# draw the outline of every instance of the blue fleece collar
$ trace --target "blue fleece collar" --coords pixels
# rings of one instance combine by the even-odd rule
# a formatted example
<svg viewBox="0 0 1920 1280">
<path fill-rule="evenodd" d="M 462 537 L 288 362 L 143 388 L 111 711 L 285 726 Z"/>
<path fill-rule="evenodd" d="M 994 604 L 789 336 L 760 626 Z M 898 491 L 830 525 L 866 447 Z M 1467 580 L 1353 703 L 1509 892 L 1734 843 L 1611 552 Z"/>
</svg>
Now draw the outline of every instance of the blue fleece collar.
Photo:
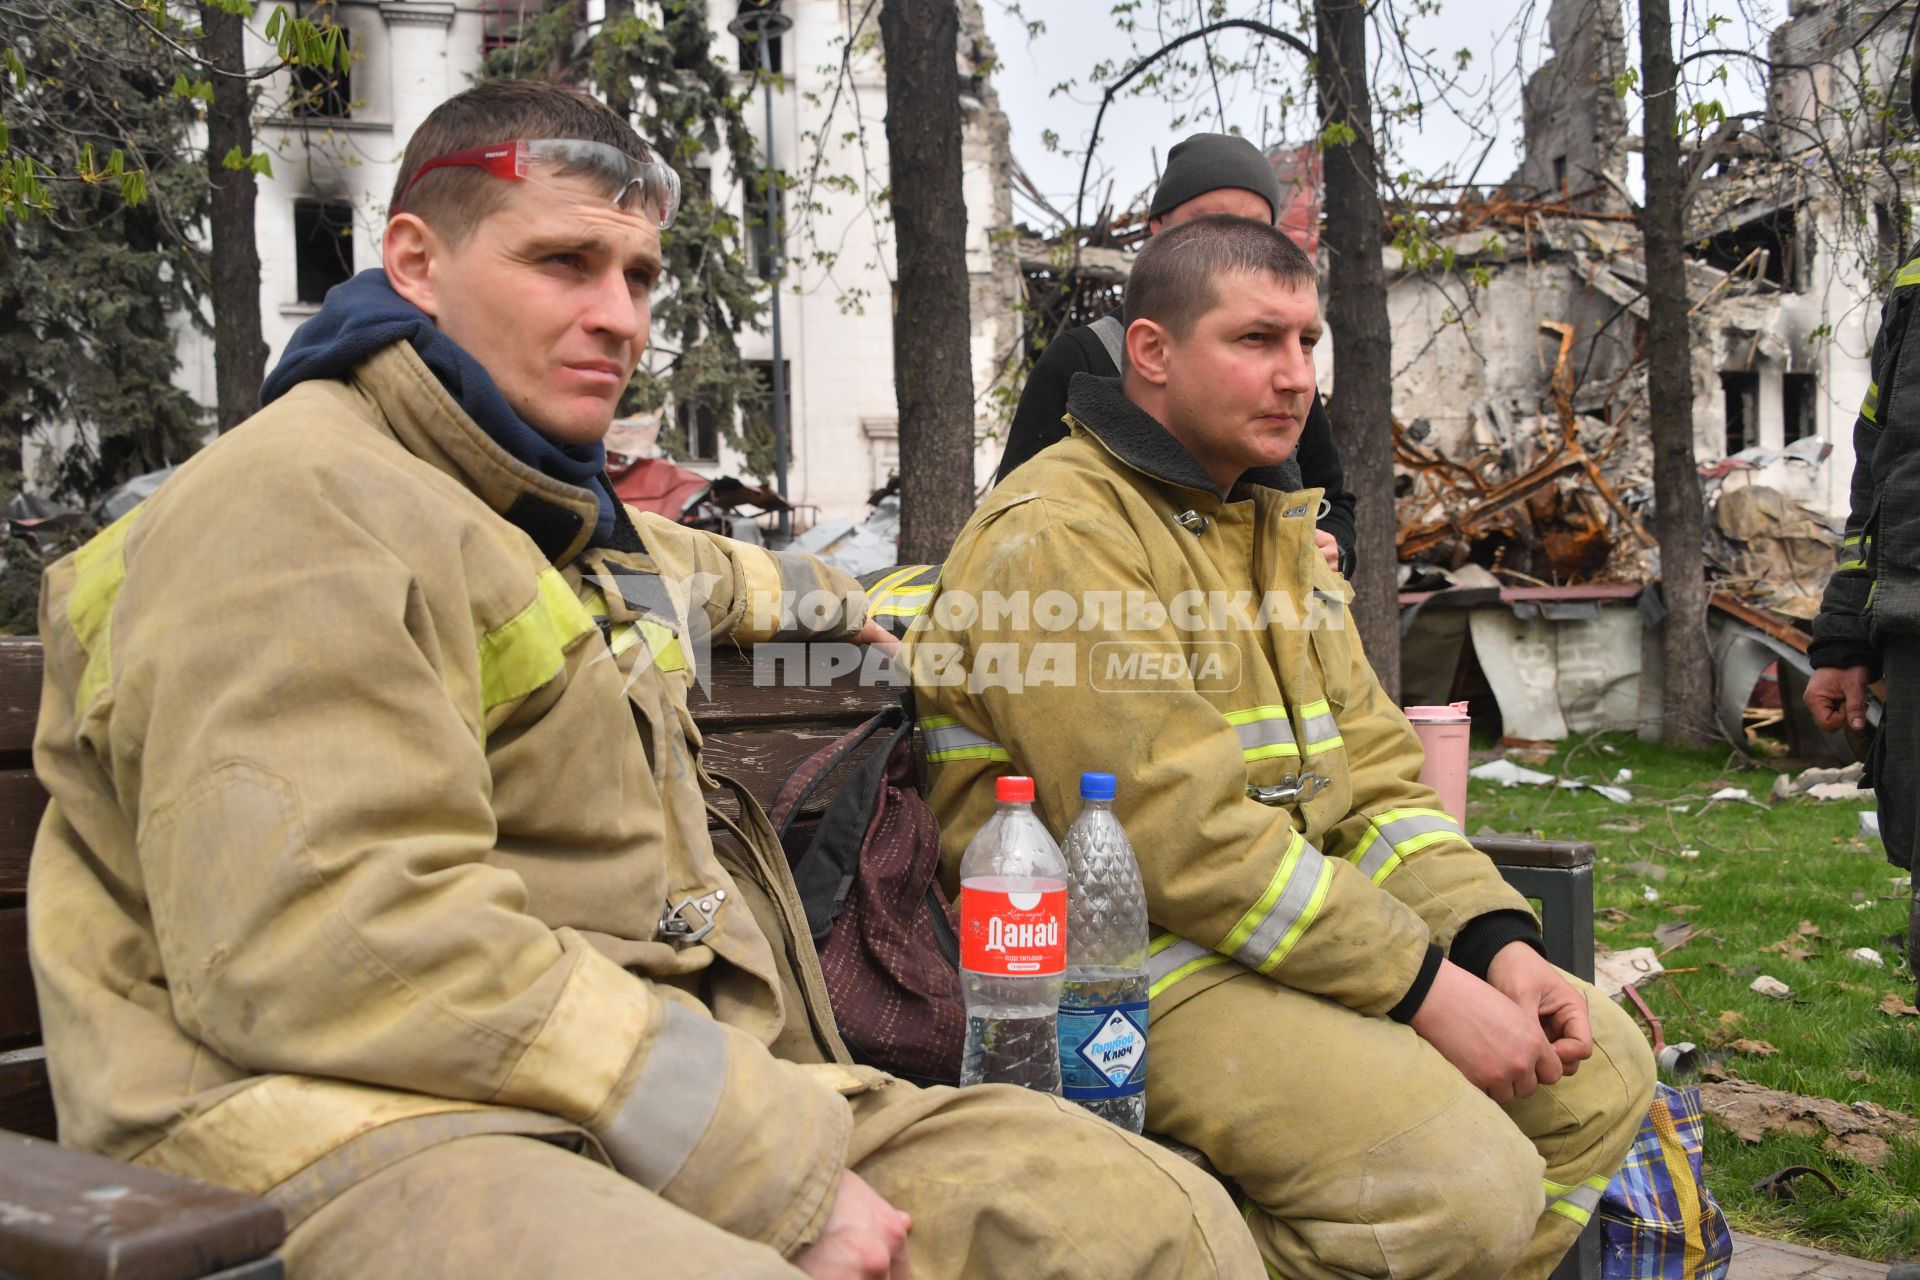
<svg viewBox="0 0 1920 1280">
<path fill-rule="evenodd" d="M 603 443 L 559 446 L 542 435 L 516 414 L 488 372 L 458 344 L 439 331 L 432 318 L 395 292 L 381 268 L 364 270 L 328 292 L 322 309 L 297 329 L 281 358 L 262 384 L 260 402 L 267 405 L 303 381 L 344 378 L 371 356 L 396 342 L 407 341 L 467 414 L 512 457 L 559 482 L 592 492 L 600 505 L 593 543 L 604 543 L 615 529 L 615 501 L 605 482 L 605 451 Z"/>
</svg>

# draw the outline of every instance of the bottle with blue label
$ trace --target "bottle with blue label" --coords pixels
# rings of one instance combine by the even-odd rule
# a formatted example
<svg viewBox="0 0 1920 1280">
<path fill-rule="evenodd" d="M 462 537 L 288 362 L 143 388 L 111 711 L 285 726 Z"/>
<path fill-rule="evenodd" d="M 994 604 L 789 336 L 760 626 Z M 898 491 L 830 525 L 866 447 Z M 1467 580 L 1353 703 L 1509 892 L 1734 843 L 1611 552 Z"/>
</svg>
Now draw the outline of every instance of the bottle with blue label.
<svg viewBox="0 0 1920 1280">
<path fill-rule="evenodd" d="M 1066 833 L 1063 852 L 1068 866 L 1067 965 L 1058 1013 L 1059 1049 L 1064 1097 L 1137 1134 L 1144 1129 L 1147 1058 L 1148 924 L 1143 884 L 1131 845 L 1112 808 L 1117 786 L 1113 774 L 1089 771 L 1081 776 L 1082 811 Z"/>
</svg>

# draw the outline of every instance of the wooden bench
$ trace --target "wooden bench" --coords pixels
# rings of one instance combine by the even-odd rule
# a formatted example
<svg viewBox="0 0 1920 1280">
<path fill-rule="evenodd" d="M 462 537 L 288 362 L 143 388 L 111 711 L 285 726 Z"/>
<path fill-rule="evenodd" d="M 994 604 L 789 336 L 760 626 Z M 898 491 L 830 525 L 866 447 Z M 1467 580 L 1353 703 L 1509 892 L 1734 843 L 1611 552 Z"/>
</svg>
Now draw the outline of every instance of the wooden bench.
<svg viewBox="0 0 1920 1280">
<path fill-rule="evenodd" d="M 274 1252 L 283 1237 L 278 1210 L 252 1197 L 32 1140 L 54 1138 L 55 1126 L 35 997 L 26 955 L 26 865 L 46 796 L 32 774 L 31 745 L 40 694 L 41 650 L 36 639 L 0 638 L 0 1128 L 14 1132 L 0 1135 L 0 1200 L 18 1208 L 0 1217 L 0 1280 L 12 1276 L 115 1280 L 271 1280 L 282 1272 Z M 853 675 L 826 686 L 794 687 L 773 664 L 730 652 L 715 654 L 709 691 L 696 691 L 693 704 L 707 766 L 739 782 L 766 808 L 796 764 L 894 700 L 896 690 L 861 686 Z M 1552 958 L 1564 968 L 1592 977 L 1591 845 L 1503 839 L 1481 842 L 1521 891 L 1541 901 Z M 1597 1251 L 1593 1270 L 1562 1268 L 1555 1280 L 1597 1275 Z M 832 792 L 827 787 L 814 803 L 823 807 Z"/>
</svg>

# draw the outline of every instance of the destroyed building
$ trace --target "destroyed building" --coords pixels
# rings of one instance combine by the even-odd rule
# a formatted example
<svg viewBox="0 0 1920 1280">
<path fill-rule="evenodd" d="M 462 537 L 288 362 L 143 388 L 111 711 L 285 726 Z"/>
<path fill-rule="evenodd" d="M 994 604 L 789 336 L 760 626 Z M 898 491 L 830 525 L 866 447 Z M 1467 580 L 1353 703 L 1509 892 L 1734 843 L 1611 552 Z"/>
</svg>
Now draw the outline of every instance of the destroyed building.
<svg viewBox="0 0 1920 1280">
<path fill-rule="evenodd" d="M 1887 21 L 1889 6 L 1800 3 L 1772 39 L 1775 70 L 1764 122 L 1755 129 L 1731 122 L 1694 153 L 1688 216 L 1696 452 L 1703 465 L 1727 475 L 1724 486 L 1765 485 L 1835 521 L 1844 517 L 1853 457 L 1850 429 L 1866 386 L 1881 281 L 1904 250 L 1907 174 L 1875 160 L 1888 130 L 1904 127 L 1867 108 L 1891 92 L 1907 21 Z M 1513 178 L 1492 195 L 1471 194 L 1435 221 L 1452 269 L 1405 266 L 1388 250 L 1396 365 L 1394 408 L 1412 444 L 1433 458 L 1488 461 L 1498 477 L 1518 475 L 1562 433 L 1553 380 L 1564 334 L 1544 321 L 1572 328 L 1564 386 L 1588 449 L 1611 453 L 1603 471 L 1632 503 L 1649 478 L 1634 450 L 1644 435 L 1644 286 L 1639 230 L 1624 186 L 1631 139 L 1615 82 L 1628 64 L 1618 0 L 1554 0 L 1548 23 L 1555 54 L 1526 85 L 1525 154 Z M 1554 580 L 1636 577 L 1635 565 L 1565 562 L 1551 567 Z M 1402 510 L 1402 523 L 1419 527 L 1439 517 L 1443 503 L 1430 512 Z"/>
</svg>

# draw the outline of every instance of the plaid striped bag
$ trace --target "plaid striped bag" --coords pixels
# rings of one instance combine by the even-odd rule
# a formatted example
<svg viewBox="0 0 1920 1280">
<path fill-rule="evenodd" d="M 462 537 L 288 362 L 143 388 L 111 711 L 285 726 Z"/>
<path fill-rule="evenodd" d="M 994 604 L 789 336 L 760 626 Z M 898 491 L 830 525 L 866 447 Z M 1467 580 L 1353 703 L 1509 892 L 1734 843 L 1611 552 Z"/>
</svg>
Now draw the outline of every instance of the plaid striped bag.
<svg viewBox="0 0 1920 1280">
<path fill-rule="evenodd" d="M 1702 1148 L 1703 1113 L 1698 1089 L 1676 1089 L 1660 1083 L 1649 1113 L 1642 1125 L 1622 1169 L 1604 1191 L 1597 1210 L 1603 1229 L 1602 1280 L 1724 1280 L 1732 1258 L 1732 1237 L 1726 1218 L 1704 1184 Z"/>
</svg>

